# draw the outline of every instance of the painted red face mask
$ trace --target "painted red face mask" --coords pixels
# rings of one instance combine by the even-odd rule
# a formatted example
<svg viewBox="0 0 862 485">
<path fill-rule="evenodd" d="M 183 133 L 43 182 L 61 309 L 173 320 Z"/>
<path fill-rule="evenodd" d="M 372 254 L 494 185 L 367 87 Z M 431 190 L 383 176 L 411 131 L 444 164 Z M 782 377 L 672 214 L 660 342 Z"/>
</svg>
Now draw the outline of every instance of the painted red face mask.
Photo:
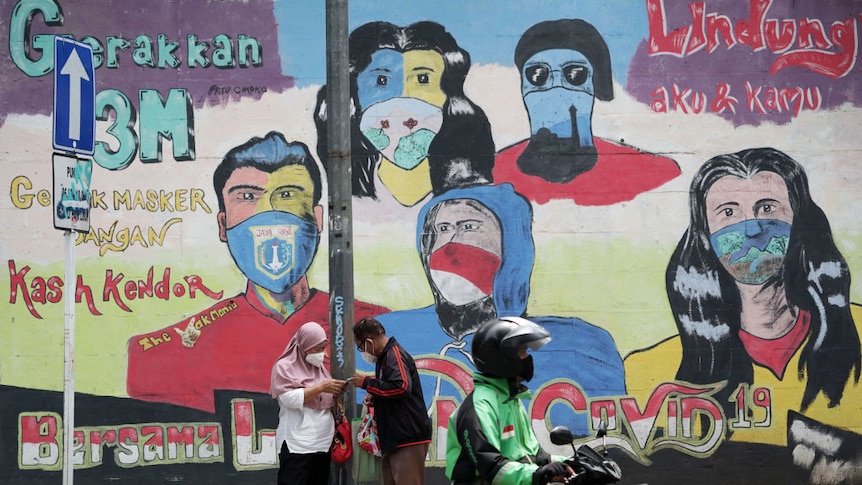
<svg viewBox="0 0 862 485">
<path fill-rule="evenodd" d="M 432 280 L 443 297 L 448 301 L 456 305 L 463 305 L 484 298 L 492 293 L 495 276 L 501 265 L 501 259 L 496 255 L 477 247 L 459 243 L 447 243 L 431 254 L 428 264 Z"/>
</svg>

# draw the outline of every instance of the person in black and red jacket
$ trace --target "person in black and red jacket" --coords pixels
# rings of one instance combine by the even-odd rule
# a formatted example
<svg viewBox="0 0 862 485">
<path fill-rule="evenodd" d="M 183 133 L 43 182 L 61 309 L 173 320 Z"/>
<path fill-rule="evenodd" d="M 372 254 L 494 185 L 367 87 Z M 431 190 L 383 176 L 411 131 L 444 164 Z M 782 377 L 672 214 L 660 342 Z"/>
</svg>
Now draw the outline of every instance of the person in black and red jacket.
<svg viewBox="0 0 862 485">
<path fill-rule="evenodd" d="M 383 485 L 424 485 L 425 459 L 432 435 L 431 423 L 427 413 L 418 371 L 411 355 L 392 337 L 388 337 L 383 326 L 375 318 L 362 318 L 353 328 L 356 347 L 365 361 L 375 364 L 375 377 L 356 374 L 349 379 L 350 383 L 366 391 L 365 404 L 373 408 L 383 457 L 381 462 L 382 480 Z"/>
</svg>

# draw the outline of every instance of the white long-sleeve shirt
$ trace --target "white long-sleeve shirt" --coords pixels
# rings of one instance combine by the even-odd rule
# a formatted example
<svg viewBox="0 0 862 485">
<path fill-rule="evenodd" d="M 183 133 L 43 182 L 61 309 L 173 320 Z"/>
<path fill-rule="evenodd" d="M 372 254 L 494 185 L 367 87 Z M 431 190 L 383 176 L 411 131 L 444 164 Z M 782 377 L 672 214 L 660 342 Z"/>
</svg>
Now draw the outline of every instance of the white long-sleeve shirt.
<svg viewBox="0 0 862 485">
<path fill-rule="evenodd" d="M 285 392 L 278 396 L 279 408 L 279 418 L 276 436 L 277 450 L 281 450 L 281 443 L 286 442 L 290 452 L 300 454 L 320 452 L 325 452 L 329 450 L 334 436 L 334 421 L 330 409 L 317 409 L 304 406 L 304 388 L 299 388 Z"/>
</svg>

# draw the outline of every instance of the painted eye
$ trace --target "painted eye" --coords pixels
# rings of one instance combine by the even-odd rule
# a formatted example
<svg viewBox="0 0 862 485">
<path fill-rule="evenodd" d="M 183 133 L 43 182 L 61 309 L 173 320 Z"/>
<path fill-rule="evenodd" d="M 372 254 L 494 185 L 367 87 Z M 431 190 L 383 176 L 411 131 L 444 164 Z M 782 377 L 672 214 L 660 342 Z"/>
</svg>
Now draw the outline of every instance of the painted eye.
<svg viewBox="0 0 862 485">
<path fill-rule="evenodd" d="M 387 86 L 388 84 L 388 77 L 383 75 L 378 75 L 376 81 L 376 85 L 379 86 Z"/>
<path fill-rule="evenodd" d="M 251 201 L 256 199 L 255 194 L 248 192 L 244 192 L 240 194 L 240 196 L 242 200 Z"/>
<path fill-rule="evenodd" d="M 575 86 L 583 85 L 587 80 L 589 72 L 587 67 L 579 65 L 571 65 L 563 68 L 562 71 L 564 78 L 568 84 Z"/>
<path fill-rule="evenodd" d="M 727 208 L 723 209 L 723 212 L 726 217 L 732 217 L 734 213 L 734 210 L 731 208 Z"/>
<path fill-rule="evenodd" d="M 429 75 L 426 73 L 422 73 L 417 76 L 417 80 L 419 84 L 428 84 L 429 82 Z"/>
<path fill-rule="evenodd" d="M 550 75 L 550 70 L 548 66 L 544 65 L 534 65 L 526 68 L 524 72 L 526 78 L 529 83 L 535 86 L 544 86 L 548 82 Z"/>
<path fill-rule="evenodd" d="M 276 194 L 279 199 L 289 199 L 294 197 L 295 196 L 294 191 L 288 189 L 284 189 L 277 192 Z"/>
<path fill-rule="evenodd" d="M 767 213 L 771 213 L 773 210 L 773 206 L 768 204 L 762 206 L 762 212 Z"/>
<path fill-rule="evenodd" d="M 437 232 L 442 234 L 445 233 L 449 232 L 453 230 L 453 226 L 451 224 L 447 223 L 441 223 L 436 225 Z"/>
</svg>

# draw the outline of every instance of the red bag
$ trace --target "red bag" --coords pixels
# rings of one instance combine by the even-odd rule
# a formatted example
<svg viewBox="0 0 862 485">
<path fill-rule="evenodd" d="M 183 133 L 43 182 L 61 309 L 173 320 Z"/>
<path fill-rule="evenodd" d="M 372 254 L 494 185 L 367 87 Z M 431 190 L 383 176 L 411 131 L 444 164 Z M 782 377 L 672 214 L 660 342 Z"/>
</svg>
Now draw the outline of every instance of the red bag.
<svg viewBox="0 0 862 485">
<path fill-rule="evenodd" d="M 351 426 L 344 412 L 343 405 L 340 400 L 336 400 L 337 406 L 337 412 L 334 412 L 335 424 L 335 432 L 331 448 L 331 456 L 333 461 L 337 463 L 346 463 L 352 456 L 352 433 Z"/>
</svg>

